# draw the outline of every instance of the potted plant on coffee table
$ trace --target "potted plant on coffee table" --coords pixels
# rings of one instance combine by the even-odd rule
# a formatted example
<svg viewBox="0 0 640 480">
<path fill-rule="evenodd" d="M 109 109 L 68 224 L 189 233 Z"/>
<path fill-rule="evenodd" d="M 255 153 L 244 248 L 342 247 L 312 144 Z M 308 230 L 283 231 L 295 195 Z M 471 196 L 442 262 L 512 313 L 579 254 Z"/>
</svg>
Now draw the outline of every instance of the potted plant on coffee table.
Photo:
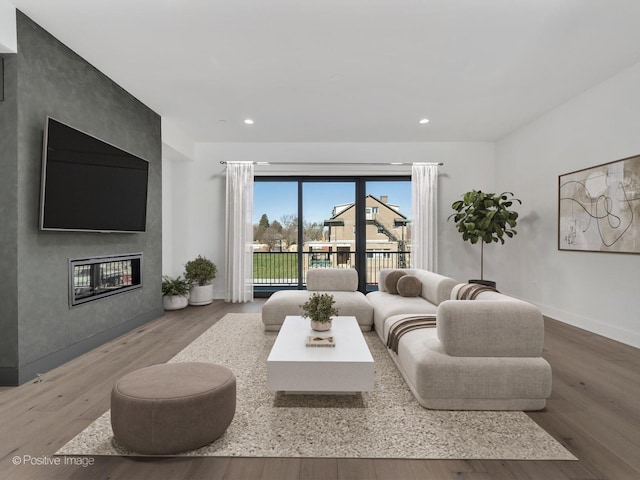
<svg viewBox="0 0 640 480">
<path fill-rule="evenodd" d="M 178 310 L 186 307 L 188 303 L 189 291 L 190 286 L 189 282 L 179 276 L 175 278 L 172 278 L 168 276 L 163 276 L 162 286 L 163 306 L 165 310 Z"/>
<path fill-rule="evenodd" d="M 217 271 L 217 267 L 213 262 L 202 256 L 198 255 L 196 259 L 189 261 L 185 264 L 185 278 L 191 286 L 190 290 L 189 305 L 206 305 L 212 303 L 214 295 L 213 285 L 212 280 L 216 277 Z"/>
<path fill-rule="evenodd" d="M 311 328 L 316 331 L 326 331 L 331 329 L 332 321 L 332 317 L 338 315 L 338 309 L 334 308 L 335 301 L 333 295 L 329 294 L 325 294 L 313 293 L 308 301 L 301 306 L 304 312 L 303 317 L 311 319 Z"/>
<path fill-rule="evenodd" d="M 500 194 L 490 193 L 485 193 L 479 190 L 473 190 L 464 194 L 462 199 L 453 203 L 452 208 L 456 211 L 447 218 L 453 218 L 458 230 L 462 234 L 463 240 L 475 244 L 480 240 L 481 250 L 480 280 L 469 280 L 469 282 L 487 285 L 495 288 L 495 282 L 483 279 L 483 251 L 485 243 L 498 242 L 504 245 L 505 237 L 511 238 L 517 234 L 515 228 L 517 223 L 518 213 L 510 209 L 515 202 L 522 203 L 519 199 L 513 197 L 513 193 L 505 192 Z"/>
</svg>

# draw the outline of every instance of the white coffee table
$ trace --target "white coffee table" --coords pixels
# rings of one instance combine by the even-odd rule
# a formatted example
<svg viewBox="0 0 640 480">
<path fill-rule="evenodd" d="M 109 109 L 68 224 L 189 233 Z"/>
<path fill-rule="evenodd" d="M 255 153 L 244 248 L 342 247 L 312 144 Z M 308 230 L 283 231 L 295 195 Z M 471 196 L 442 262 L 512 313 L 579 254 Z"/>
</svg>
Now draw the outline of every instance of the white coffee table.
<svg viewBox="0 0 640 480">
<path fill-rule="evenodd" d="M 267 360 L 267 388 L 271 391 L 282 391 L 288 393 L 306 393 L 323 394 L 352 393 L 364 391 L 372 391 L 374 387 L 374 362 L 356 318 L 352 316 L 334 317 L 331 330 L 327 332 L 316 332 L 311 329 L 309 319 L 298 316 L 287 316 L 278 335 Z M 335 347 L 306 347 L 305 342 L 308 335 L 321 336 L 333 336 L 335 340 Z"/>
</svg>

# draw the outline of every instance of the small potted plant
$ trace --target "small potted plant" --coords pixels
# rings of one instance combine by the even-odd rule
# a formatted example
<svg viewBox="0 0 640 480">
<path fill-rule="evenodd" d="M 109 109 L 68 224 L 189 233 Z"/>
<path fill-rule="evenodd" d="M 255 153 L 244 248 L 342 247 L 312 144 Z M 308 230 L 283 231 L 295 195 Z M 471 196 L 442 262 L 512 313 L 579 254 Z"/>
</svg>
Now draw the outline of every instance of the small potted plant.
<svg viewBox="0 0 640 480">
<path fill-rule="evenodd" d="M 504 245 L 505 237 L 511 238 L 517 234 L 515 228 L 517 224 L 518 213 L 510 209 L 515 202 L 522 203 L 519 199 L 513 197 L 513 193 L 505 192 L 498 194 L 473 190 L 464 194 L 462 199 L 453 203 L 452 207 L 455 212 L 449 216 L 448 220 L 453 218 L 457 228 L 462 235 L 463 240 L 475 245 L 480 239 L 481 249 L 480 280 L 470 280 L 471 283 L 478 283 L 490 286 L 495 288 L 495 282 L 483 278 L 483 248 L 485 243 L 498 242 Z"/>
<path fill-rule="evenodd" d="M 216 277 L 217 271 L 217 267 L 213 262 L 202 256 L 198 255 L 196 259 L 189 261 L 185 264 L 185 278 L 191 286 L 190 293 L 189 304 L 194 305 L 206 305 L 212 303 L 214 295 L 213 284 L 211 281 Z"/>
<path fill-rule="evenodd" d="M 311 318 L 311 328 L 316 331 L 328 331 L 331 327 L 332 317 L 338 315 L 338 309 L 334 308 L 335 301 L 333 295 L 324 293 L 324 294 L 313 293 L 308 301 L 301 306 L 303 310 L 303 318 Z"/>
<path fill-rule="evenodd" d="M 178 310 L 186 307 L 188 303 L 189 291 L 190 284 L 179 276 L 175 278 L 172 278 L 168 276 L 163 276 L 162 286 L 163 304 L 164 310 Z"/>
</svg>

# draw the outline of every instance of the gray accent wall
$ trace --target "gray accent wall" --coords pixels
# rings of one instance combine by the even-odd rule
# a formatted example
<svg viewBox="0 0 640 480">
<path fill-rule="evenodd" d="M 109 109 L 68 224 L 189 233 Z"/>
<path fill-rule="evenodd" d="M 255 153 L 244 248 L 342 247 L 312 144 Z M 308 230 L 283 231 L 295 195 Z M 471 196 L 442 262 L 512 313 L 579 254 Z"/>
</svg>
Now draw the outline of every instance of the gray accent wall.
<svg viewBox="0 0 640 480">
<path fill-rule="evenodd" d="M 5 101 L 0 103 L 0 145 L 1 163 L 0 190 L 2 231 L 0 235 L 0 298 L 4 305 L 0 319 L 0 384 L 21 384 L 93 348 L 162 314 L 161 283 L 162 241 L 161 208 L 161 120 L 159 116 L 20 12 L 17 16 L 18 54 L 5 56 Z M 43 128 L 48 115 L 150 161 L 147 228 L 145 233 L 96 233 L 40 231 L 38 226 Z M 143 252 L 143 288 L 99 300 L 70 309 L 68 303 L 68 258 L 123 254 Z"/>
<path fill-rule="evenodd" d="M 18 337 L 17 314 L 18 310 L 17 295 L 18 290 L 17 277 L 17 218 L 18 166 L 16 161 L 17 155 L 17 98 L 16 93 L 17 73 L 15 56 L 4 55 L 4 100 L 0 102 L 0 380 L 7 374 L 10 378 L 16 370 L 18 363 Z"/>
</svg>

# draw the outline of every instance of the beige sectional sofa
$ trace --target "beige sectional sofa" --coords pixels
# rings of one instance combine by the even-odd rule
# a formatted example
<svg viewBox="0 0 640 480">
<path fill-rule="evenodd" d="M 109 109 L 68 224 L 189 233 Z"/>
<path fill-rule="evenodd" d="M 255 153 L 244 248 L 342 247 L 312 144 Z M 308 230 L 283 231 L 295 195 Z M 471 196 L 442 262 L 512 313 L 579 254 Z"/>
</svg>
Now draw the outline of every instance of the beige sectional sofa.
<svg viewBox="0 0 640 480">
<path fill-rule="evenodd" d="M 262 310 L 262 319 L 265 331 L 279 331 L 287 315 L 303 315 L 302 306 L 314 292 L 333 294 L 335 301 L 335 306 L 341 316 L 355 316 L 362 331 L 371 331 L 373 322 L 373 307 L 364 294 L 358 291 L 358 278 L 356 270 L 351 268 L 318 268 L 307 271 L 307 290 L 284 290 L 275 292 L 264 304 Z"/>
<path fill-rule="evenodd" d="M 397 340 L 397 353 L 389 349 L 389 353 L 415 397 L 425 408 L 455 410 L 536 410 L 544 408 L 551 391 L 551 366 L 541 357 L 544 338 L 543 318 L 539 310 L 530 304 L 493 291 L 484 291 L 478 294 L 475 300 L 458 300 L 458 295 L 464 284 L 456 284 L 455 280 L 422 270 L 407 269 L 403 272 L 419 279 L 422 288 L 418 297 L 405 297 L 388 291 L 387 275 L 394 275 L 391 270 L 381 270 L 379 278 L 379 291 L 367 294 L 367 298 L 373 306 L 375 331 L 386 345 L 390 329 L 399 327 L 404 319 L 411 318 L 413 322 L 427 315 L 436 315 L 435 327 L 410 330 Z"/>
</svg>

